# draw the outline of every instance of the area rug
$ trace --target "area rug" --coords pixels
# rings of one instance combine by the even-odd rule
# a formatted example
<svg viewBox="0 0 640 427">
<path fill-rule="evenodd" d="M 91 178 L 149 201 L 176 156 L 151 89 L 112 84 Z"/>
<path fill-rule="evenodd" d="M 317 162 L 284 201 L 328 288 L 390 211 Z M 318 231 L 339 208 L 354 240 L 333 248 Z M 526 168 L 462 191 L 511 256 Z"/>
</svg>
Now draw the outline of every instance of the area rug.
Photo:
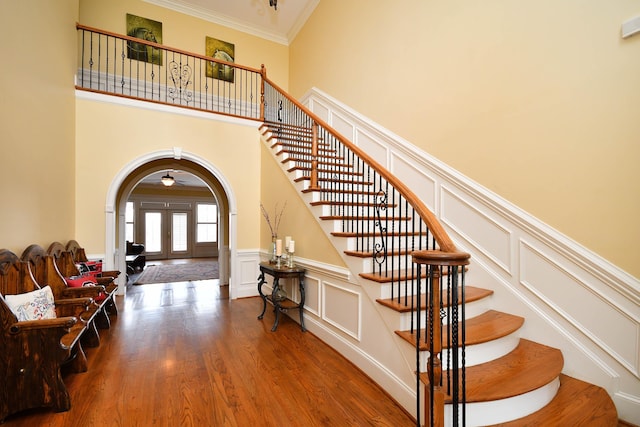
<svg viewBox="0 0 640 427">
<path fill-rule="evenodd" d="M 146 284 L 204 280 L 219 279 L 218 261 L 212 261 L 210 262 L 201 262 L 181 264 L 169 264 L 147 265 L 141 274 L 135 280 L 133 284 L 138 285 Z"/>
</svg>

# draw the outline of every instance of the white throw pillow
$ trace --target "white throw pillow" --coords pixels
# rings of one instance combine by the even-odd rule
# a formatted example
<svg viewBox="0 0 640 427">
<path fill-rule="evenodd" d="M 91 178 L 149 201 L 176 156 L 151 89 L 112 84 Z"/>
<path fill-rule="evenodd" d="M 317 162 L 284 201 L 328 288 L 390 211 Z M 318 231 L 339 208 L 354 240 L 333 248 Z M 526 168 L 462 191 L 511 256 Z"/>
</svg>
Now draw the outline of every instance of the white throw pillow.
<svg viewBox="0 0 640 427">
<path fill-rule="evenodd" d="M 16 295 L 5 295 L 5 300 L 7 304 L 19 321 L 56 318 L 54 298 L 50 286 L 30 292 Z"/>
</svg>

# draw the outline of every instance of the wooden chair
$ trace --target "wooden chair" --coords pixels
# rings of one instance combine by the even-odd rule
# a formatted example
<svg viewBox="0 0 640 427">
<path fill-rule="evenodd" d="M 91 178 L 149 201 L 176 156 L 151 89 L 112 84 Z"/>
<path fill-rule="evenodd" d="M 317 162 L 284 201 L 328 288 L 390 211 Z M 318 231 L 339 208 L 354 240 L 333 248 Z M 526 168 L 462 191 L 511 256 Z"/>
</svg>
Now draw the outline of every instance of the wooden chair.
<svg viewBox="0 0 640 427">
<path fill-rule="evenodd" d="M 111 295 L 111 297 L 107 303 L 107 309 L 110 314 L 117 315 L 117 309 L 115 295 L 118 287 L 114 280 L 120 275 L 120 271 L 116 270 L 111 270 L 105 271 L 101 270 L 98 275 L 93 275 L 96 277 L 97 283 L 104 285 L 107 293 Z M 66 251 L 71 253 L 74 264 L 87 263 L 89 262 L 84 248 L 80 246 L 76 240 L 70 240 L 65 247 Z"/>
<path fill-rule="evenodd" d="M 108 315 L 101 309 L 100 304 L 95 301 L 105 290 L 104 286 L 100 285 L 87 287 L 69 287 L 65 279 L 59 271 L 54 260 L 53 256 L 47 254 L 45 250 L 41 246 L 34 244 L 26 248 L 21 255 L 21 260 L 26 263 L 37 284 L 50 286 L 56 300 L 72 299 L 77 298 L 92 298 L 88 310 L 79 314 L 82 321 L 86 323 L 87 330 L 83 333 L 83 343 L 89 347 L 95 347 L 99 346 L 100 340 L 99 334 L 97 330 L 97 326 L 103 329 L 108 329 L 110 326 Z"/>
<path fill-rule="evenodd" d="M 20 321 L 10 308 L 5 299 L 5 295 L 21 294 L 32 290 L 37 287 L 25 263 L 21 262 L 15 254 L 6 250 L 0 250 L 0 371 L 3 381 L 0 391 L 0 423 L 9 415 L 29 408 L 48 407 L 58 412 L 70 409 L 70 397 L 61 376 L 61 365 L 70 360 L 77 360 L 86 367 L 86 357 L 78 344 L 85 326 L 77 317 L 64 315 L 64 305 L 56 306 L 56 318 Z"/>
<path fill-rule="evenodd" d="M 59 272 L 65 279 L 82 275 L 74 261 L 72 252 L 66 250 L 65 246 L 58 242 L 54 242 L 47 248 L 47 254 L 52 257 Z M 115 303 L 115 293 L 117 290 L 117 284 L 114 283 L 114 277 L 97 277 L 96 282 L 104 287 L 105 299 L 99 303 L 102 312 L 98 326 L 102 328 L 109 328 L 110 325 L 109 314 L 117 315 L 117 307 Z"/>
</svg>

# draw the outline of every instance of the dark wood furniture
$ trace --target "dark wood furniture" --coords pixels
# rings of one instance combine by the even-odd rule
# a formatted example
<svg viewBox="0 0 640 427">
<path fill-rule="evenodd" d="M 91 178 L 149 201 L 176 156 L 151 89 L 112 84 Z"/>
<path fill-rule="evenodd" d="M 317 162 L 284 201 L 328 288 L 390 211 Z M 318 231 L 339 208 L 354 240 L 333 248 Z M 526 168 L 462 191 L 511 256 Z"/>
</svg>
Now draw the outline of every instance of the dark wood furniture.
<svg viewBox="0 0 640 427">
<path fill-rule="evenodd" d="M 39 289 L 29 271 L 27 264 L 19 259 L 15 254 L 7 250 L 0 250 L 0 375 L 2 382 L 0 389 L 0 423 L 9 415 L 29 408 L 48 407 L 58 412 L 68 410 L 70 406 L 70 396 L 61 377 L 60 367 L 65 363 L 71 362 L 75 371 L 86 371 L 87 363 L 85 355 L 80 344 L 80 339 L 85 329 L 85 324 L 74 314 L 86 308 L 86 304 L 91 298 L 66 301 L 55 300 L 56 318 L 24 321 L 20 321 L 5 302 L 4 295 L 17 295 Z"/>
<path fill-rule="evenodd" d="M 271 331 L 276 331 L 278 326 L 281 312 L 285 312 L 290 309 L 299 309 L 300 325 L 302 331 L 306 331 L 303 317 L 305 298 L 304 279 L 305 273 L 305 269 L 299 266 L 287 267 L 283 265 L 279 267 L 275 264 L 264 262 L 259 264 L 260 272 L 258 279 L 258 291 L 263 301 L 263 310 L 257 319 L 263 319 L 266 310 L 267 302 L 271 303 L 274 307 L 275 315 L 275 320 Z M 282 294 L 281 279 L 291 279 L 297 279 L 300 295 L 300 301 L 297 303 L 286 297 Z M 265 275 L 273 276 L 272 286 L 272 290 L 270 294 L 265 294 L 262 289 L 263 285 L 267 282 Z"/>
<path fill-rule="evenodd" d="M 84 249 L 79 247 L 75 241 L 69 241 L 75 243 L 75 247 L 68 244 L 66 248 L 61 242 L 54 242 L 47 248 L 47 254 L 52 256 L 61 275 L 66 278 L 82 275 L 75 263 L 86 262 L 87 260 Z M 110 322 L 108 314 L 117 315 L 118 312 L 115 300 L 115 294 L 118 288 L 115 279 L 120 273 L 119 271 L 103 271 L 99 276 L 95 278 L 98 284 L 104 286 L 106 297 L 100 304 L 104 311 L 99 327 L 108 328 Z"/>
<path fill-rule="evenodd" d="M 26 263 L 32 276 L 38 284 L 45 284 L 50 286 L 56 299 L 83 298 L 91 298 L 92 300 L 87 310 L 80 314 L 80 319 L 85 323 L 87 329 L 83 336 L 83 344 L 87 347 L 98 347 L 100 343 L 100 338 L 96 327 L 107 329 L 110 325 L 108 315 L 104 313 L 99 303 L 94 300 L 99 297 L 101 292 L 105 292 L 105 288 L 101 285 L 89 287 L 69 287 L 56 265 L 54 257 L 48 254 L 41 246 L 34 244 L 27 247 L 23 252 L 20 259 Z"/>
</svg>

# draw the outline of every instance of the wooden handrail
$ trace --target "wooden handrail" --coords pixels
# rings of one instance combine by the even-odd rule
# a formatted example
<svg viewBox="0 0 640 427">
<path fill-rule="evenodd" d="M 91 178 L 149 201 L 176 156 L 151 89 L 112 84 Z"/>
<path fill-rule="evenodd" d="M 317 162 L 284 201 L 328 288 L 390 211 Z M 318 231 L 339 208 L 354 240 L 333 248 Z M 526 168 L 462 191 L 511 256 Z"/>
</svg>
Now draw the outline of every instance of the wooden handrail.
<svg viewBox="0 0 640 427">
<path fill-rule="evenodd" d="M 399 191 L 428 226 L 439 246 L 442 251 L 447 252 L 457 252 L 455 245 L 433 213 L 426 206 L 407 186 L 384 167 L 353 143 L 336 131 L 319 117 L 313 113 L 273 82 L 265 76 L 263 76 L 264 80 L 277 90 L 280 94 L 288 100 L 298 108 L 305 112 L 315 123 L 319 124 L 326 130 L 357 155 L 390 184 Z"/>
</svg>

